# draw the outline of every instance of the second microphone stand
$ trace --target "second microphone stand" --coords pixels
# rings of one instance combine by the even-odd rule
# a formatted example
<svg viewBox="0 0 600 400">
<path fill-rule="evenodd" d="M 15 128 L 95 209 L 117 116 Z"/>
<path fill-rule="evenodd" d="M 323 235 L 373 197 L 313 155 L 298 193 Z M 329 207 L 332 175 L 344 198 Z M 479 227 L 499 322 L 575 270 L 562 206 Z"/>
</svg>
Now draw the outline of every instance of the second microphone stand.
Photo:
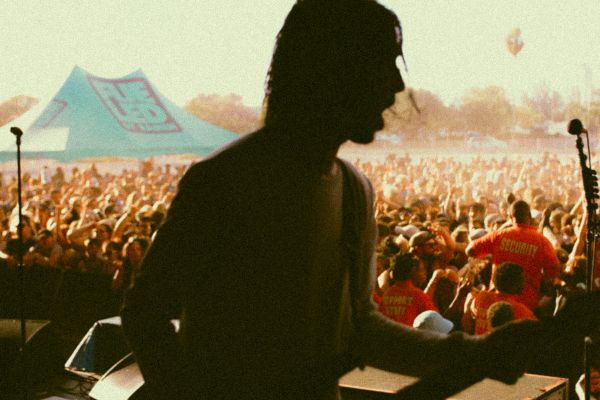
<svg viewBox="0 0 600 400">
<path fill-rule="evenodd" d="M 594 285 L 594 278 L 595 252 L 598 235 L 597 210 L 598 206 L 595 200 L 600 199 L 598 185 L 598 179 L 596 171 L 591 168 L 591 161 L 584 153 L 584 147 L 581 133 L 588 133 L 583 127 L 582 122 L 576 119 L 570 122 L 568 129 L 569 133 L 577 135 L 576 144 L 579 156 L 585 195 L 586 201 L 587 214 L 586 253 L 587 264 L 586 265 L 586 292 L 590 296 Z M 588 335 L 584 342 L 584 391 L 586 400 L 591 400 L 591 372 L 592 340 Z M 588 139 L 588 154 L 591 154 L 589 148 L 589 136 Z"/>
</svg>

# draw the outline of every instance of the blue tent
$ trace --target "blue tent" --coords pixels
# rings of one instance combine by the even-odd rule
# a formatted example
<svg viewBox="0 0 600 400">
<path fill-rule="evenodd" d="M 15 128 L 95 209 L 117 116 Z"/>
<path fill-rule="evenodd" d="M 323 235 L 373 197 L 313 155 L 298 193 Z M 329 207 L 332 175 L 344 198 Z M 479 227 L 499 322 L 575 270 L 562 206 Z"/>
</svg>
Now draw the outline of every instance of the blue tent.
<svg viewBox="0 0 600 400">
<path fill-rule="evenodd" d="M 51 158 L 65 162 L 93 157 L 111 156 L 143 159 L 153 156 L 187 153 L 205 155 L 238 137 L 238 135 L 197 118 L 175 105 L 159 93 L 141 70 L 117 79 L 107 79 L 95 76 L 76 66 L 60 90 L 44 108 L 35 115 L 32 123 L 27 126 L 19 126 L 19 120 L 13 122 L 8 126 L 17 126 L 24 130 L 21 149 L 24 158 Z M 7 133 L 0 140 L 0 160 L 14 159 L 16 146 L 13 136 Z"/>
</svg>

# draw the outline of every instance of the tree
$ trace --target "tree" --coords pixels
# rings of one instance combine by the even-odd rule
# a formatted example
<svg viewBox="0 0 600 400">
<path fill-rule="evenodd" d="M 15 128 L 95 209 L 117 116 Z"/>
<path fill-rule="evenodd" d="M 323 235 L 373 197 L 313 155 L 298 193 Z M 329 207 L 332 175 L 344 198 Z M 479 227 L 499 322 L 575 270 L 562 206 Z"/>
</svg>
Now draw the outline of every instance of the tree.
<svg viewBox="0 0 600 400">
<path fill-rule="evenodd" d="M 561 121 L 564 119 L 564 113 L 562 97 L 560 95 L 557 91 L 551 91 L 546 84 L 541 84 L 534 92 L 532 96 L 524 96 L 524 103 L 535 111 L 543 115 L 544 120 Z"/>
<path fill-rule="evenodd" d="M 385 130 L 392 133 L 402 133 L 407 136 L 419 137 L 424 134 L 428 134 L 442 130 L 447 130 L 451 122 L 452 111 L 446 107 L 439 97 L 433 93 L 429 91 L 421 89 L 416 90 L 409 88 L 398 94 L 394 106 L 384 112 Z"/>
<path fill-rule="evenodd" d="M 242 134 L 251 132 L 258 128 L 259 124 L 259 110 L 243 105 L 241 96 L 234 94 L 230 94 L 226 96 L 220 96 L 215 94 L 209 95 L 199 94 L 186 105 L 185 109 L 192 114 L 202 119 L 215 125 L 231 131 Z"/>
<path fill-rule="evenodd" d="M 494 136 L 501 136 L 507 133 L 514 121 L 513 107 L 507 98 L 503 89 L 496 86 L 491 86 L 484 88 L 472 88 L 467 91 L 463 98 L 458 110 L 465 124 L 464 131 L 472 130 Z"/>
<path fill-rule="evenodd" d="M 587 116 L 587 108 L 581 101 L 581 97 L 580 93 L 576 90 L 571 97 L 570 101 L 565 105 L 564 110 L 564 114 L 565 120 L 569 120 L 574 118 L 585 119 L 585 116 Z"/>
<path fill-rule="evenodd" d="M 589 131 L 598 132 L 598 128 L 600 127 L 600 89 L 593 89 L 591 95 L 588 113 L 588 126 L 587 128 Z"/>
<path fill-rule="evenodd" d="M 0 126 L 7 124 L 21 115 L 27 111 L 36 104 L 38 103 L 38 100 L 35 98 L 23 95 L 19 95 L 21 96 L 16 96 L 0 104 Z"/>
<path fill-rule="evenodd" d="M 531 131 L 533 129 L 537 126 L 540 126 L 544 121 L 544 115 L 541 113 L 535 110 L 527 104 L 521 104 L 515 108 L 515 113 L 516 121 L 517 125 L 524 129 Z"/>
</svg>

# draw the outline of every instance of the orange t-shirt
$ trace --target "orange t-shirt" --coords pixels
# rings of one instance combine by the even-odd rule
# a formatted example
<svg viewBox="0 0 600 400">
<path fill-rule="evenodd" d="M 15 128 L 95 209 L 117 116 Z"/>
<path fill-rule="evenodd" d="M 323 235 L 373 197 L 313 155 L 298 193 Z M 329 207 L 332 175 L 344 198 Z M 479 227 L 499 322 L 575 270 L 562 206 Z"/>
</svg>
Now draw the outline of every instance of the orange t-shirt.
<svg viewBox="0 0 600 400">
<path fill-rule="evenodd" d="M 420 289 L 415 287 L 411 280 L 397 282 L 386 290 L 382 297 L 379 309 L 384 315 L 393 320 L 412 327 L 415 318 L 424 311 L 431 310 L 438 311 L 430 298 Z"/>
<path fill-rule="evenodd" d="M 471 305 L 471 311 L 475 319 L 475 335 L 481 335 L 489 332 L 487 316 L 488 309 L 495 303 L 501 301 L 505 301 L 511 304 L 513 308 L 516 320 L 526 319 L 535 320 L 536 318 L 532 311 L 526 306 L 518 301 L 516 295 L 500 293 L 496 290 L 491 291 L 483 291 L 477 294 Z"/>
<path fill-rule="evenodd" d="M 517 300 L 532 309 L 537 306 L 540 298 L 540 288 L 542 276 L 549 280 L 559 277 L 560 265 L 554 249 L 548 239 L 538 232 L 536 228 L 528 225 L 518 224 L 511 227 L 492 232 L 472 242 L 470 246 L 475 257 L 480 258 L 490 254 L 492 255 L 493 268 L 492 273 L 492 281 L 497 267 L 504 262 L 513 262 L 521 265 L 524 271 L 525 283 L 522 294 L 517 296 Z"/>
</svg>

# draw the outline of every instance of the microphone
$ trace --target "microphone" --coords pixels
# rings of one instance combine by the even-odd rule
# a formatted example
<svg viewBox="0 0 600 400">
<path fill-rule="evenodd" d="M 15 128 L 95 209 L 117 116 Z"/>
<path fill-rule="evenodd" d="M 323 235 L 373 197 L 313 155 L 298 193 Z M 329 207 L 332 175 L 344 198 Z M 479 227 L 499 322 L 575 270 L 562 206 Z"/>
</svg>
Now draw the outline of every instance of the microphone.
<svg viewBox="0 0 600 400">
<path fill-rule="evenodd" d="M 568 133 L 572 135 L 580 135 L 581 133 L 585 133 L 587 134 L 588 132 L 583 126 L 582 122 L 578 119 L 573 119 L 569 122 L 568 127 Z"/>
<path fill-rule="evenodd" d="M 23 135 L 23 133 L 21 129 L 17 127 L 11 127 L 10 130 L 10 132 L 16 136 L 18 138 Z"/>
</svg>

